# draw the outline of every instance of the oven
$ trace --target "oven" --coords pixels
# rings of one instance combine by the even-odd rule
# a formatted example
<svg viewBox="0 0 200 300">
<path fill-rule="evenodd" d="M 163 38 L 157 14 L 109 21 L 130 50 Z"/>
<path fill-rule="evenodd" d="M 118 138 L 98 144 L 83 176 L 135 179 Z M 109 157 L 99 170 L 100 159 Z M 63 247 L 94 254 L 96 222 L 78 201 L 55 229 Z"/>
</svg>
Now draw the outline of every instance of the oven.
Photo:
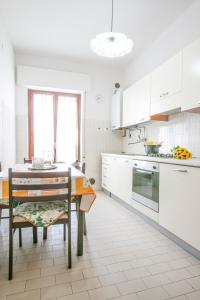
<svg viewBox="0 0 200 300">
<path fill-rule="evenodd" d="M 132 199 L 148 207 L 157 212 L 159 211 L 159 163 L 147 161 L 143 161 L 135 160 L 133 161 L 132 192 Z"/>
</svg>

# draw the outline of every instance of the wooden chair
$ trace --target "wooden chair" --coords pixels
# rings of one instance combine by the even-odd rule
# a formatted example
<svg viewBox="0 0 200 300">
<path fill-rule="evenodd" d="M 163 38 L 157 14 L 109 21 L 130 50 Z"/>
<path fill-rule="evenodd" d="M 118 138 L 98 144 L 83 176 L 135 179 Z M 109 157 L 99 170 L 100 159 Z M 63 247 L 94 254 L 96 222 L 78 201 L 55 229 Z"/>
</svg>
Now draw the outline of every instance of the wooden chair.
<svg viewBox="0 0 200 300">
<path fill-rule="evenodd" d="M 68 172 L 15 172 L 9 169 L 9 275 L 8 277 L 10 281 L 13 276 L 13 234 L 16 228 L 34 227 L 30 222 L 26 221 L 23 217 L 15 216 L 13 212 L 13 204 L 16 202 L 21 204 L 27 202 L 31 203 L 40 202 L 45 202 L 61 200 L 60 201 L 68 200 L 68 210 L 52 225 L 59 224 L 68 224 L 68 268 L 71 268 L 72 264 L 71 253 L 71 170 L 69 167 Z M 68 189 L 64 194 L 44 195 L 31 196 L 30 193 L 26 196 L 15 195 L 14 192 L 15 191 L 23 190 L 24 192 L 38 190 L 42 191 L 47 190 L 59 190 L 62 189 Z M 37 179 L 41 178 L 46 179 L 50 178 L 56 181 L 56 179 L 63 177 L 67 178 L 65 183 L 52 183 L 30 184 L 32 183 L 24 184 L 19 182 L 19 179 L 22 178 L 26 180 Z M 64 233 L 64 240 L 66 239 L 65 232 Z"/>
<path fill-rule="evenodd" d="M 75 160 L 77 161 L 73 163 L 72 166 L 73 166 L 77 169 L 81 171 L 84 175 L 85 174 L 86 168 L 86 163 L 84 162 L 82 162 L 78 160 Z M 85 214 L 84 212 L 83 214 L 84 230 L 84 235 L 88 235 L 87 234 L 86 219 Z M 89 181 L 91 185 L 94 185 L 95 181 L 95 179 L 93 178 L 89 178 Z M 76 205 L 76 210 L 77 212 L 78 208 Z"/>
<path fill-rule="evenodd" d="M 24 158 L 24 164 L 31 164 L 33 162 L 31 161 L 33 160 L 29 159 Z"/>
<path fill-rule="evenodd" d="M 8 210 L 9 208 L 9 203 L 8 199 L 5 199 L 1 200 L 0 198 L 0 222 L 1 224 L 1 220 L 4 219 L 9 219 L 9 217 L 7 216 L 3 217 L 2 214 L 3 210 L 6 209 Z M 19 245 L 21 248 L 22 244 L 22 231 L 20 227 L 19 229 Z M 0 173 L 2 170 L 2 166 L 0 161 Z"/>
</svg>

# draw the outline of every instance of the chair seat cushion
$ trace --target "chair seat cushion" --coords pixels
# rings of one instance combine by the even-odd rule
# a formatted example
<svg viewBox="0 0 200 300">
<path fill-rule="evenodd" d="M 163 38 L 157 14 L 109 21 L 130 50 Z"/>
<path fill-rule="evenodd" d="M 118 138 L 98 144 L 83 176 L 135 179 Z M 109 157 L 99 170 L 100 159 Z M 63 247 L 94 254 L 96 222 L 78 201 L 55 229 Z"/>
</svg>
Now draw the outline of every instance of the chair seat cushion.
<svg viewBox="0 0 200 300">
<path fill-rule="evenodd" d="M 55 223 L 61 218 L 65 218 L 66 220 L 68 204 L 64 201 L 61 201 L 57 200 L 59 201 L 39 202 L 27 202 L 17 206 L 14 211 L 14 222 L 30 222 L 32 225 L 40 227 L 46 227 Z"/>
</svg>

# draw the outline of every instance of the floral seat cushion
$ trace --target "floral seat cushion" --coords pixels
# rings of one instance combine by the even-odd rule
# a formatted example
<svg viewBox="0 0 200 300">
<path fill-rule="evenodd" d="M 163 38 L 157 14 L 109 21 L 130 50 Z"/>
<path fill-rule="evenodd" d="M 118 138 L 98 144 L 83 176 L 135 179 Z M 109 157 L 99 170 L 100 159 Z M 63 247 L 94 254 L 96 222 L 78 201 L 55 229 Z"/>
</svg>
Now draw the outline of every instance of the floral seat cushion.
<svg viewBox="0 0 200 300">
<path fill-rule="evenodd" d="M 19 205 L 15 208 L 14 213 L 15 216 L 20 216 L 35 226 L 40 227 L 46 227 L 53 224 L 64 215 L 67 217 L 67 208 L 68 206 L 67 201 L 61 201 L 57 200 L 59 201 L 45 202 L 27 202 Z M 19 218 L 15 218 L 15 220 L 19 220 Z"/>
</svg>

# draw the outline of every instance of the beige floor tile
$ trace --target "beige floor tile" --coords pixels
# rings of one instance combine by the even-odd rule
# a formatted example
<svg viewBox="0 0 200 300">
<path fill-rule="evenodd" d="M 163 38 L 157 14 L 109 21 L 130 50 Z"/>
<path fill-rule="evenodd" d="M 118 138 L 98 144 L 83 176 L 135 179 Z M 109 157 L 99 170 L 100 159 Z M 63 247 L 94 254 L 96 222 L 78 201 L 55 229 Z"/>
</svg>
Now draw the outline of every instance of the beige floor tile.
<svg viewBox="0 0 200 300">
<path fill-rule="evenodd" d="M 116 300 L 140 300 L 138 296 L 136 295 L 138 294 L 128 294 L 130 295 L 120 296 L 122 297 L 117 297 Z"/>
<path fill-rule="evenodd" d="M 184 295 L 180 296 L 174 298 L 170 298 L 170 300 L 188 300 L 188 297 Z"/>
<path fill-rule="evenodd" d="M 200 290 L 200 276 L 196 277 L 195 277 L 187 279 L 187 281 L 193 288 L 198 290 L 199 288 Z"/>
<path fill-rule="evenodd" d="M 143 279 L 143 280 L 145 284 L 148 288 L 151 288 L 167 284 L 171 282 L 171 280 L 164 274 L 158 274 L 154 275 L 148 276 L 144 278 Z"/>
<path fill-rule="evenodd" d="M 99 279 L 103 287 L 104 286 L 115 284 L 126 281 L 127 280 L 125 276 L 122 272 L 118 272 L 118 273 L 109 274 L 101 276 L 99 276 Z"/>
<path fill-rule="evenodd" d="M 156 264 L 149 266 L 146 267 L 149 272 L 153 275 L 155 274 L 167 272 L 167 271 L 171 270 L 171 268 L 168 263 L 158 263 L 160 264 Z"/>
<path fill-rule="evenodd" d="M 154 263 L 151 258 L 142 258 L 140 259 L 135 259 L 130 262 L 130 263 L 132 267 L 132 268 L 136 268 L 148 266 L 154 264 Z"/>
<path fill-rule="evenodd" d="M 62 265 L 57 265 L 59 266 L 52 266 L 44 268 L 41 269 L 41 276 L 48 276 L 50 274 L 52 275 L 61 273 L 68 272 L 68 271 L 67 267 Z"/>
<path fill-rule="evenodd" d="M 36 269 L 34 270 L 26 271 L 22 271 L 14 273 L 13 280 L 14 281 L 19 281 L 31 279 L 40 277 L 40 269 Z"/>
<path fill-rule="evenodd" d="M 90 298 L 88 292 L 82 292 L 82 293 L 70 295 L 68 296 L 58 297 L 57 300 L 90 300 Z"/>
<path fill-rule="evenodd" d="M 107 268 L 109 272 L 109 273 L 113 273 L 123 271 L 128 270 L 132 268 L 131 264 L 128 262 L 118 262 L 120 263 L 116 263 L 108 265 Z"/>
<path fill-rule="evenodd" d="M 133 280 L 125 282 L 118 284 L 117 283 L 117 287 L 122 295 L 130 294 L 131 293 L 135 293 L 146 289 L 146 287 L 143 281 L 141 280 L 143 279 L 135 279 L 137 280 Z"/>
<path fill-rule="evenodd" d="M 28 270 L 33 269 L 31 270 L 35 269 L 42 268 L 50 266 L 53 266 L 53 260 L 52 258 L 50 259 L 44 259 L 37 261 L 35 261 L 27 263 L 27 268 Z"/>
<path fill-rule="evenodd" d="M 146 290 L 146 291 L 139 292 L 138 294 L 140 299 L 143 300 L 164 300 L 168 298 L 169 298 L 169 297 L 166 291 L 161 287 L 154 287 L 156 288 Z"/>
<path fill-rule="evenodd" d="M 100 287 L 100 283 L 98 279 L 96 278 L 89 278 L 91 279 L 86 279 L 78 281 L 72 282 L 72 289 L 74 293 L 77 293 L 88 290 L 98 288 Z"/>
<path fill-rule="evenodd" d="M 89 278 L 96 277 L 102 275 L 108 274 L 108 268 L 104 266 L 100 267 L 96 267 L 84 269 L 82 270 L 84 277 L 85 278 Z"/>
<path fill-rule="evenodd" d="M 23 292 L 24 292 L 25 288 L 25 281 L 19 282 L 10 281 L 9 283 L 2 285 L 0 285 L 0 296 L 4 296 L 16 293 Z"/>
<path fill-rule="evenodd" d="M 200 298 L 200 291 L 196 291 L 196 292 L 191 293 L 187 295 L 188 299 L 191 300 L 199 300 Z"/>
<path fill-rule="evenodd" d="M 34 279 L 28 280 L 27 279 L 26 286 L 26 290 L 31 290 L 35 289 L 40 288 L 51 286 L 55 284 L 55 276 L 51 275 L 52 276 L 47 276 Z"/>
<path fill-rule="evenodd" d="M 7 299 L 5 300 L 40 300 L 40 290 L 38 289 L 36 290 L 30 291 L 22 293 L 17 293 L 13 295 L 7 296 Z"/>
<path fill-rule="evenodd" d="M 180 259 L 174 260 L 169 262 L 169 266 L 170 265 L 172 269 L 181 269 L 186 267 L 191 266 L 191 264 L 187 258 L 182 258 Z"/>
<path fill-rule="evenodd" d="M 59 274 L 56 274 L 56 284 L 65 283 L 76 281 L 83 279 L 83 273 L 80 271 L 76 271 L 78 272 L 67 272 Z"/>
<path fill-rule="evenodd" d="M 89 291 L 89 295 L 91 300 L 105 300 L 115 298 L 121 295 L 115 286 L 107 286 L 109 287 L 104 287 L 97 289 L 91 290 Z"/>
<path fill-rule="evenodd" d="M 198 265 L 191 266 L 186 268 L 188 271 L 189 272 L 194 276 L 199 276 L 200 274 L 200 264 Z"/>
<path fill-rule="evenodd" d="M 192 292 L 193 290 L 192 286 L 185 280 L 184 281 L 180 281 L 175 283 L 167 284 L 169 285 L 165 285 L 162 287 L 166 290 L 170 297 L 175 297 L 177 296 L 186 294 Z"/>
<path fill-rule="evenodd" d="M 124 271 L 124 273 L 128 280 L 130 280 L 144 277 L 152 274 L 145 268 L 138 268 L 136 269 L 135 269 Z"/>
<path fill-rule="evenodd" d="M 180 269 L 178 270 L 170 271 L 165 273 L 170 280 L 176 282 L 174 281 L 178 281 L 186 279 L 192 277 L 192 275 L 185 269 Z"/>
<path fill-rule="evenodd" d="M 70 285 L 68 283 L 64 283 L 64 284 L 55 285 L 50 287 L 45 287 L 41 289 L 41 300 L 46 300 L 48 299 L 55 298 L 67 295 L 72 294 L 72 290 Z"/>
</svg>

